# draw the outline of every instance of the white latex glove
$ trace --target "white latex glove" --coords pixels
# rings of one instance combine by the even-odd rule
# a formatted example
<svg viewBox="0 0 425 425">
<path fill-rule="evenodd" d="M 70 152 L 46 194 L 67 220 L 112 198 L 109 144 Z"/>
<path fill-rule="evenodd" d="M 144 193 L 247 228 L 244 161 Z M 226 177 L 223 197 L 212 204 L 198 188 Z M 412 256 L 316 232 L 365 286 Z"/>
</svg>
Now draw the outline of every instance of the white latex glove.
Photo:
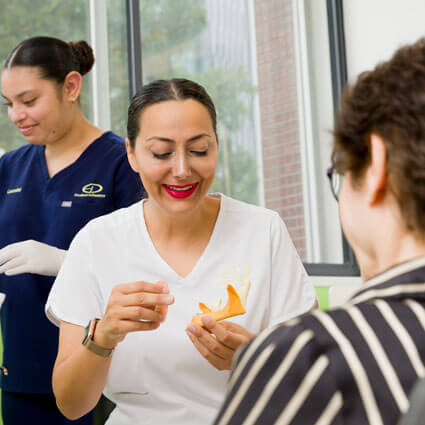
<svg viewBox="0 0 425 425">
<path fill-rule="evenodd" d="M 8 245 L 0 250 L 0 274 L 4 273 L 9 276 L 25 273 L 30 273 L 51 276 L 56 276 L 58 273 L 66 254 L 67 250 L 62 250 L 52 246 L 32 240 L 27 240 Z"/>
</svg>

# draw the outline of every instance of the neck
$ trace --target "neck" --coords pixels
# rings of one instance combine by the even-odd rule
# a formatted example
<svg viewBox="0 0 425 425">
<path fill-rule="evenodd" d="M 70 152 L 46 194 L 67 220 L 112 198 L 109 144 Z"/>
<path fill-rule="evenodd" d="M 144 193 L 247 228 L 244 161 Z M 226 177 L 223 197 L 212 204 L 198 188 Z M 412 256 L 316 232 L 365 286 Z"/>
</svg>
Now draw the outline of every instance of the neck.
<svg viewBox="0 0 425 425">
<path fill-rule="evenodd" d="M 395 231 L 391 232 L 387 232 L 387 236 L 380 238 L 377 242 L 378 247 L 374 250 L 374 254 L 361 256 L 358 259 L 361 271 L 363 281 L 366 281 L 397 264 L 403 263 L 425 255 L 425 242 L 420 240 L 411 233 L 404 233 L 402 236 L 402 231 Z"/>
<path fill-rule="evenodd" d="M 79 109 L 75 113 L 71 121 L 68 126 L 68 130 L 59 138 L 53 142 L 49 143 L 45 145 L 45 155 L 47 160 L 53 160 L 64 157 L 78 155 L 84 151 L 90 143 L 102 134 L 103 131 L 88 122 Z"/>
<path fill-rule="evenodd" d="M 174 240 L 189 241 L 193 239 L 199 239 L 200 235 L 206 233 L 211 233 L 217 218 L 220 205 L 220 201 L 206 196 L 200 205 L 189 213 L 182 215 L 173 215 L 168 213 L 159 207 L 153 200 L 149 199 L 144 203 L 144 214 L 147 227 L 150 235 L 153 240 Z"/>
</svg>

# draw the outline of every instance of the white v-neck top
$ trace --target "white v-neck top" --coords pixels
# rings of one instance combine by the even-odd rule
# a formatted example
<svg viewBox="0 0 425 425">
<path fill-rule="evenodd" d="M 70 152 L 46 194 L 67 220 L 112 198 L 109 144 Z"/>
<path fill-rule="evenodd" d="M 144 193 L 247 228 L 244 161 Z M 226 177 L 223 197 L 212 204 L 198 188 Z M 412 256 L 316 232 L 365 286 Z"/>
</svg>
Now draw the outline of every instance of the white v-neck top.
<svg viewBox="0 0 425 425">
<path fill-rule="evenodd" d="M 313 307 L 315 293 L 282 220 L 276 212 L 231 199 L 221 194 L 213 194 L 221 200 L 218 217 L 208 245 L 191 272 L 183 279 L 158 254 L 146 228 L 142 202 L 91 221 L 74 239 L 47 301 L 46 312 L 51 321 L 57 325 L 62 320 L 85 327 L 91 318 L 103 316 L 112 288 L 117 284 L 142 280 L 150 282 L 166 280 L 176 301 L 169 309 L 166 321 L 155 331 L 131 333 L 115 348 L 104 393 L 118 405 L 106 423 L 122 425 L 152 424 L 195 425 L 212 423 L 224 397 L 229 372 L 215 370 L 196 350 L 184 331 L 194 315 L 199 313 L 198 302 L 212 304 L 218 298 L 222 298 L 222 307 L 227 301 L 226 285 L 231 284 L 237 289 L 250 279 L 251 285 L 247 300 L 247 314 L 230 319 L 255 333 L 301 314 Z"/>
</svg>

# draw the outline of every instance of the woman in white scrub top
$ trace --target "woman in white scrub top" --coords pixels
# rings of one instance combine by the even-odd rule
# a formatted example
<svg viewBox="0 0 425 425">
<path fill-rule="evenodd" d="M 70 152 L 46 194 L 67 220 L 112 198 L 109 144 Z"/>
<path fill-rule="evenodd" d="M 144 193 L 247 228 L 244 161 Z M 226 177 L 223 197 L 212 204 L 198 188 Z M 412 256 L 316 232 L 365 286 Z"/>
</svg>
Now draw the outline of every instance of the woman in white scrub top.
<svg viewBox="0 0 425 425">
<path fill-rule="evenodd" d="M 148 195 L 148 199 L 90 222 L 75 238 L 51 292 L 46 307 L 47 316 L 60 327 L 59 349 L 53 373 L 53 387 L 59 409 L 70 419 L 76 419 L 93 408 L 103 392 L 117 404 L 107 423 L 123 425 L 150 424 L 196 425 L 212 423 L 223 398 L 235 350 L 263 329 L 286 321 L 311 309 L 315 302 L 315 294 L 282 220 L 276 212 L 235 200 L 221 194 L 208 194 L 216 173 L 218 144 L 215 106 L 203 87 L 187 79 L 156 80 L 145 86 L 133 99 L 129 108 L 127 150 L 131 166 L 140 176 Z M 198 301 L 213 305 L 218 297 L 227 302 L 226 287 L 230 283 L 239 291 L 249 288 L 245 314 L 218 322 L 210 318 L 203 318 L 203 327 L 190 322 L 198 312 Z"/>
</svg>

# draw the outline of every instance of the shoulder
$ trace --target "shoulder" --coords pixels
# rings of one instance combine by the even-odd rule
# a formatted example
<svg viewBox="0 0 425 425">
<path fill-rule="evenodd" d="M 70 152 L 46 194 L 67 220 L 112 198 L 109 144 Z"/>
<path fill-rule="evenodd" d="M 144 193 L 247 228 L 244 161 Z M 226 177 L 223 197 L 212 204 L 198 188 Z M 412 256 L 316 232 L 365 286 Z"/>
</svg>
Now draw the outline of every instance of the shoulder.
<svg viewBox="0 0 425 425">
<path fill-rule="evenodd" d="M 292 376 L 303 376 L 310 366 L 319 358 L 324 356 L 327 357 L 327 351 L 324 345 L 319 342 L 314 327 L 309 326 L 309 323 L 302 318 L 295 318 L 285 323 L 271 327 L 265 329 L 253 340 L 238 352 L 234 369 L 238 367 L 244 369 L 243 374 L 249 373 L 249 369 L 254 368 L 255 364 L 262 363 L 264 375 L 260 379 L 271 380 L 273 376 L 277 371 L 279 365 L 286 365 L 285 367 Z"/>
<path fill-rule="evenodd" d="M 32 167 L 35 162 L 37 156 L 37 152 L 43 148 L 42 146 L 38 146 L 27 144 L 19 148 L 5 153 L 0 157 L 0 185 L 5 182 L 8 178 L 13 176 L 25 169 L 28 169 L 28 167 Z"/>
<path fill-rule="evenodd" d="M 316 310 L 315 312 L 306 314 L 292 319 L 284 323 L 267 328 L 258 334 L 258 336 L 237 353 L 236 363 L 249 364 L 251 368 L 258 361 L 264 361 L 265 369 L 273 369 L 280 364 L 286 364 L 292 376 L 303 376 L 310 367 L 319 359 L 325 359 L 328 366 L 329 381 L 337 382 L 335 366 L 335 361 L 339 362 L 343 354 L 338 339 L 335 335 L 335 330 L 323 326 L 323 322 L 316 315 L 316 311 L 321 317 L 329 318 L 333 316 L 326 312 Z M 347 372 L 341 370 L 341 374 Z"/>
<path fill-rule="evenodd" d="M 35 154 L 36 156 L 37 151 L 43 148 L 42 146 L 38 146 L 30 144 L 26 144 L 21 147 L 11 151 L 4 153 L 0 158 L 0 164 L 7 164 L 16 163 L 16 160 L 20 162 L 30 160 Z"/>
<path fill-rule="evenodd" d="M 94 163 L 94 166 L 104 167 L 105 163 L 108 165 L 107 170 L 108 173 L 118 176 L 121 174 L 129 174 L 133 177 L 134 172 L 132 171 L 127 158 L 127 153 L 124 140 L 123 138 L 110 131 L 104 133 L 89 146 L 86 157 L 87 160 Z"/>
<path fill-rule="evenodd" d="M 226 216 L 235 217 L 239 219 L 256 220 L 263 222 L 282 221 L 278 213 L 272 210 L 262 207 L 251 204 L 217 193 L 218 194 L 212 194 L 211 196 L 221 199 L 221 207 Z"/>
<path fill-rule="evenodd" d="M 278 325 L 271 329 L 263 331 L 267 338 L 266 341 L 271 344 L 284 351 L 288 351 L 294 344 L 309 346 L 311 351 L 316 355 L 328 355 L 340 350 L 342 344 L 346 344 L 352 337 L 351 332 L 346 332 L 349 320 L 350 312 L 346 310 L 352 307 L 340 308 L 325 312 L 317 309 L 310 313 L 297 317 L 286 322 L 282 325 Z"/>
<path fill-rule="evenodd" d="M 106 156 L 114 156 L 120 158 L 126 157 L 126 153 L 125 142 L 123 138 L 111 131 L 107 131 L 100 136 L 95 142 L 96 153 L 100 153 Z"/>
<path fill-rule="evenodd" d="M 277 348 L 284 351 L 288 351 L 293 344 L 298 342 L 300 344 L 299 340 L 302 339 L 302 345 L 304 346 L 308 344 L 315 346 L 315 350 L 319 350 L 314 326 L 311 326 L 310 320 L 306 320 L 307 314 L 306 316 L 295 318 L 288 321 L 283 324 L 277 325 L 260 333 L 259 336 L 263 338 L 266 337 L 265 342 L 272 345 Z"/>
<path fill-rule="evenodd" d="M 333 352 L 333 356 L 337 355 L 348 354 L 351 360 L 363 363 L 362 356 L 368 348 L 364 333 L 373 333 L 380 318 L 378 309 L 370 303 L 365 303 L 361 304 L 346 304 L 338 308 L 325 312 L 318 309 L 309 314 L 302 317 L 302 321 L 314 331 L 317 342 L 329 352 Z"/>
<path fill-rule="evenodd" d="M 331 363 L 325 348 L 317 342 L 316 333 L 309 325 L 308 320 L 303 317 L 292 320 L 283 325 L 267 328 L 241 350 L 237 354 L 229 384 L 229 392 L 221 412 L 226 417 L 238 418 L 242 423 L 244 418 L 250 419 L 252 415 L 262 418 L 264 423 L 275 423 L 276 417 L 276 411 L 282 418 L 288 415 L 298 424 L 314 422 L 319 418 L 323 417 L 323 409 L 332 402 L 334 414 L 338 413 L 342 405 L 343 400 L 335 379 L 335 373 L 339 372 Z M 234 404 L 244 408 L 233 409 Z"/>
<path fill-rule="evenodd" d="M 259 240 L 268 241 L 290 241 L 290 236 L 282 219 L 279 214 L 275 211 L 231 198 L 221 194 L 215 194 L 216 197 L 221 196 L 221 202 L 220 208 L 221 222 L 225 229 L 232 229 L 232 232 L 239 231 L 240 234 L 254 236 L 258 242 Z M 253 234 L 253 229 L 255 229 L 255 233 Z"/>
<path fill-rule="evenodd" d="M 143 218 L 142 200 L 128 207 L 118 209 L 108 214 L 95 218 L 88 223 L 83 229 L 85 233 L 90 234 L 90 239 L 96 239 L 103 238 L 104 236 L 112 238 L 124 234 L 127 228 L 133 229 Z"/>
<path fill-rule="evenodd" d="M 116 146 L 120 147 L 124 146 L 125 148 L 125 141 L 122 137 L 111 131 L 107 131 L 101 135 L 99 139 L 101 139 L 103 143 L 108 144 L 112 146 Z"/>
</svg>

